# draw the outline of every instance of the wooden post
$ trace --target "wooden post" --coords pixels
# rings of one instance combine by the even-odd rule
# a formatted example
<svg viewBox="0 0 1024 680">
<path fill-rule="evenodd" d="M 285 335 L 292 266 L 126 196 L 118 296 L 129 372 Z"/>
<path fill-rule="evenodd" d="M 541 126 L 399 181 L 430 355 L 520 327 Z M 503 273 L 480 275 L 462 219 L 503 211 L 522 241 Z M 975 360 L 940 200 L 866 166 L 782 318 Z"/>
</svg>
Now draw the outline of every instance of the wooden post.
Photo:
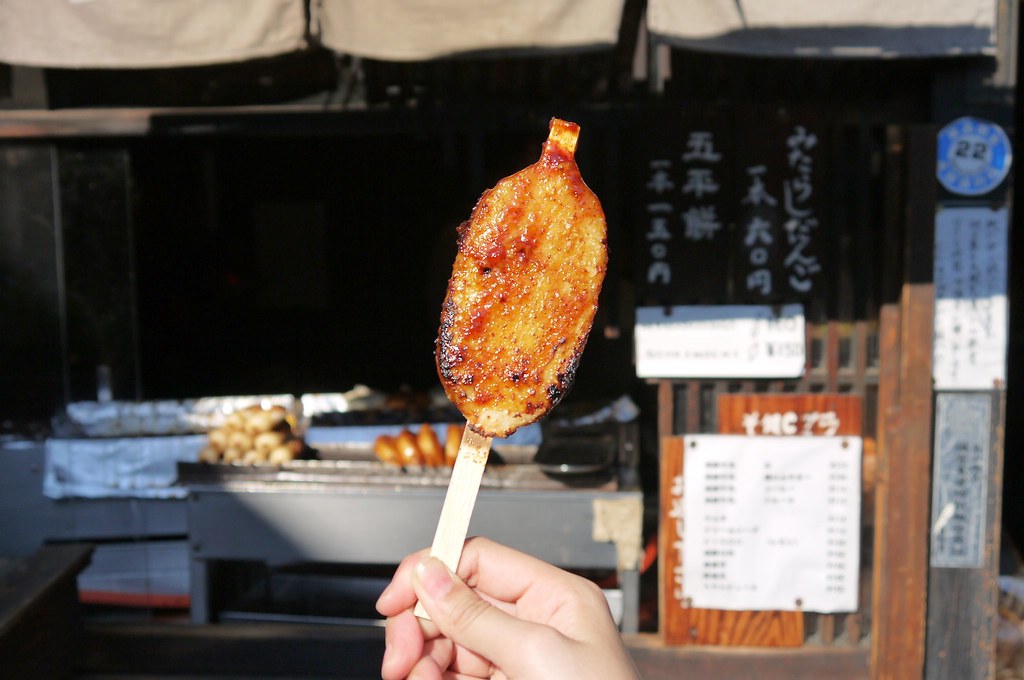
<svg viewBox="0 0 1024 680">
<path fill-rule="evenodd" d="M 998 581 L 1003 475 L 1007 329 L 1005 305 L 1008 288 L 1009 201 L 995 183 L 986 194 L 966 198 L 960 196 L 936 204 L 934 278 L 936 294 L 934 381 L 936 408 L 932 486 L 931 535 L 925 676 L 927 680 L 985 680 L 996 676 L 996 657 Z M 961 129 L 973 130 L 980 122 L 958 117 L 941 131 L 942 165 L 960 157 Z M 979 148 L 990 147 L 985 157 L 997 158 L 1004 145 L 987 137 L 970 142 Z M 955 171 L 944 184 L 954 194 L 963 178 Z"/>
<path fill-rule="evenodd" d="M 887 305 L 882 312 L 879 412 L 880 417 L 876 495 L 875 543 L 872 639 L 872 669 L 874 679 L 897 680 L 923 677 L 929 508 L 931 408 L 930 377 L 930 342 L 920 340 L 931 336 L 931 286 L 906 286 L 900 311 Z"/>
<path fill-rule="evenodd" d="M 911 129 L 907 140 L 909 155 L 908 186 L 916 188 L 910 192 L 904 246 L 903 282 L 898 303 L 884 304 L 880 314 L 880 349 L 878 455 L 877 467 L 871 668 L 873 678 L 899 680 L 923 677 L 927 594 L 932 405 L 932 349 L 934 290 L 931 279 L 934 214 L 934 185 L 935 129 L 929 125 Z"/>
</svg>

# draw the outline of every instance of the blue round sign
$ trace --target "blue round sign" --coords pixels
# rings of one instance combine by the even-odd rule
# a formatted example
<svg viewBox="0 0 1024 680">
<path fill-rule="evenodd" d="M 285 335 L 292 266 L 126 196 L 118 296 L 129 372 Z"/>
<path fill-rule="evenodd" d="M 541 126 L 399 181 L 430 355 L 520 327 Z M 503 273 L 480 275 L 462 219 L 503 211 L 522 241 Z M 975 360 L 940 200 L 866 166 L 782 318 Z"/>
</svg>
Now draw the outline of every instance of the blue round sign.
<svg viewBox="0 0 1024 680">
<path fill-rule="evenodd" d="M 971 117 L 962 117 L 951 122 L 940 130 L 938 140 L 937 177 L 942 186 L 952 193 L 965 196 L 979 196 L 990 192 L 1002 183 L 1009 173 L 1012 161 L 1012 152 L 1009 138 L 999 125 L 982 119 Z"/>
</svg>

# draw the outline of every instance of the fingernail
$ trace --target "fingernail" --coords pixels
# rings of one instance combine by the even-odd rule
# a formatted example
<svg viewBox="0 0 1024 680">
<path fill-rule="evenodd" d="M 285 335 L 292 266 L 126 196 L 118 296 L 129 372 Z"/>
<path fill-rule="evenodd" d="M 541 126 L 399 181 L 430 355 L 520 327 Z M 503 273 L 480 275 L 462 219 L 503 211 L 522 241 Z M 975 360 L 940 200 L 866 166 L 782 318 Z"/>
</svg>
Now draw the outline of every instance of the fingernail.
<svg viewBox="0 0 1024 680">
<path fill-rule="evenodd" d="M 451 572 L 439 559 L 430 557 L 419 563 L 416 568 L 417 577 L 426 592 L 431 598 L 438 599 L 443 597 L 451 588 L 453 583 Z"/>
</svg>

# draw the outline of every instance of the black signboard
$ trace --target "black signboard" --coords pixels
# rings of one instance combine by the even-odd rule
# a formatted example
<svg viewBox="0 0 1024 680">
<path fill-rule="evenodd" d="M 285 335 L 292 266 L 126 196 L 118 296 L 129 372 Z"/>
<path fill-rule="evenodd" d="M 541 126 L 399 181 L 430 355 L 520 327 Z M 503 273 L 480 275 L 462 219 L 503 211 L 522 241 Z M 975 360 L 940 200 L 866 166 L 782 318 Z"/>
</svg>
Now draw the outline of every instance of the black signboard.
<svg viewBox="0 0 1024 680">
<path fill-rule="evenodd" d="M 818 293 L 825 276 L 826 186 L 827 130 L 817 116 L 772 108 L 735 110 L 721 107 L 699 111 L 663 111 L 644 121 L 637 146 L 636 193 L 638 284 L 642 304 L 669 304 L 774 303 L 806 300 Z"/>
<path fill-rule="evenodd" d="M 710 301 L 726 287 L 734 219 L 731 156 L 732 125 L 728 112 L 713 110 L 696 114 L 680 111 L 652 115 L 638 132 L 641 137 L 638 197 L 639 242 L 637 249 L 640 255 L 638 279 L 645 298 L 657 303 L 693 303 Z"/>
</svg>

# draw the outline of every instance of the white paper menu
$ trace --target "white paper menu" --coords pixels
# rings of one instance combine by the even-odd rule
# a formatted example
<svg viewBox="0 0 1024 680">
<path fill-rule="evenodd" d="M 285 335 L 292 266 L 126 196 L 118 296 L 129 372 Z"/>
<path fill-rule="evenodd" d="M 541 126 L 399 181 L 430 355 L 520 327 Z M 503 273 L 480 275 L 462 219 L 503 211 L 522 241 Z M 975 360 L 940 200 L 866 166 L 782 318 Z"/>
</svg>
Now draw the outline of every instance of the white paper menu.
<svg viewBox="0 0 1024 680">
<path fill-rule="evenodd" d="M 935 302 L 933 359 L 934 389 L 941 390 L 994 390 L 1005 384 L 1008 325 L 1007 286 L 1008 251 L 1008 212 L 1007 208 L 964 207 L 941 209 L 936 215 L 934 262 Z"/>
<path fill-rule="evenodd" d="M 826 613 L 857 611 L 860 541 L 861 438 L 855 437 L 786 437 L 730 435 L 687 435 L 683 476 L 684 530 L 682 540 L 683 597 L 691 607 L 736 610 L 800 610 Z"/>
</svg>

